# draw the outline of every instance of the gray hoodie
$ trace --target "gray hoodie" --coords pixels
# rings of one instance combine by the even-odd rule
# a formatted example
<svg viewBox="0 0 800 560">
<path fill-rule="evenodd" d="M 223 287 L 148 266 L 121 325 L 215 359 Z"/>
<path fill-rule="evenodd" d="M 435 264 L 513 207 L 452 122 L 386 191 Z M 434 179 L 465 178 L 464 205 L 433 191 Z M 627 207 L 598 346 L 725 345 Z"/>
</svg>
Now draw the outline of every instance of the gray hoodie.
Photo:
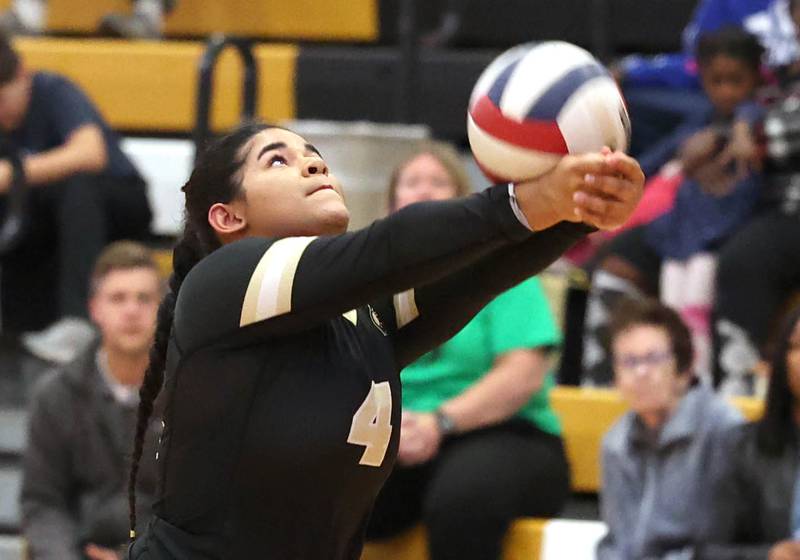
<svg viewBox="0 0 800 560">
<path fill-rule="evenodd" d="M 629 412 L 618 421 L 604 437 L 602 449 L 603 486 L 601 496 L 601 514 L 610 531 L 598 546 L 598 560 L 692 559 L 693 544 L 702 539 L 707 528 L 711 482 L 716 472 L 721 470 L 715 450 L 722 433 L 732 426 L 743 421 L 738 411 L 707 387 L 698 384 L 683 397 L 675 411 L 658 433 L 649 432 L 634 413 Z"/>
</svg>

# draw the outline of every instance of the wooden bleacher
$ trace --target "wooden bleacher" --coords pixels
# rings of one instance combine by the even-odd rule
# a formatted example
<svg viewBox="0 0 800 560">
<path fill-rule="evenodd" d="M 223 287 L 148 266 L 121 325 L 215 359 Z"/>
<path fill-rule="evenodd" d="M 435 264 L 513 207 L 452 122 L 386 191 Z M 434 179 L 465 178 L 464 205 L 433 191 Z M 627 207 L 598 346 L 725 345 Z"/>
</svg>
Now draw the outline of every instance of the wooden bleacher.
<svg viewBox="0 0 800 560">
<path fill-rule="evenodd" d="M 603 435 L 627 409 L 616 391 L 605 389 L 590 389 L 567 387 L 556 387 L 551 394 L 552 405 L 559 414 L 563 423 L 565 444 L 572 472 L 572 487 L 575 492 L 598 492 L 600 488 L 600 450 Z M 545 530 L 549 520 L 523 518 L 516 521 L 509 530 L 504 545 L 503 560 L 539 560 Z M 407 533 L 386 541 L 367 544 L 361 560 L 428 560 L 425 532 L 422 527 L 417 527 Z M 753 420 L 761 416 L 762 402 L 751 398 L 737 398 L 732 401 L 748 420 Z"/>
<path fill-rule="evenodd" d="M 53 71 L 66 75 L 78 83 L 97 105 L 112 127 L 127 131 L 156 132 L 189 132 L 194 127 L 198 65 L 204 48 L 203 42 L 159 42 L 88 39 L 71 39 L 19 38 L 14 41 L 26 64 L 32 69 Z M 257 45 L 253 52 L 259 64 L 259 116 L 269 122 L 294 118 L 294 76 L 297 47 L 293 45 L 270 45 Z M 220 59 L 214 78 L 215 101 L 212 110 L 212 125 L 216 128 L 230 127 L 239 121 L 241 90 L 241 64 L 234 52 L 226 52 Z"/>
<path fill-rule="evenodd" d="M 360 560 L 428 560 L 426 533 L 423 527 L 419 526 L 400 537 L 386 541 L 367 543 Z M 519 519 L 509 530 L 505 538 L 503 560 L 538 560 L 542 544 L 542 538 L 547 521 L 535 519 Z"/>
<path fill-rule="evenodd" d="M 280 39 L 320 41 L 372 42 L 378 39 L 379 31 L 378 0 L 293 0 L 289 2 L 278 0 L 228 0 L 220 1 L 198 0 L 178 0 L 176 9 L 165 20 L 165 35 L 169 37 L 204 37 L 216 32 L 258 37 L 273 40 Z M 92 34 L 101 18 L 109 12 L 128 12 L 131 8 L 130 0 L 91 0 L 77 3 L 73 0 L 48 0 L 48 13 L 47 30 L 54 33 Z M 0 0 L 0 8 L 7 8 L 11 0 Z"/>
</svg>

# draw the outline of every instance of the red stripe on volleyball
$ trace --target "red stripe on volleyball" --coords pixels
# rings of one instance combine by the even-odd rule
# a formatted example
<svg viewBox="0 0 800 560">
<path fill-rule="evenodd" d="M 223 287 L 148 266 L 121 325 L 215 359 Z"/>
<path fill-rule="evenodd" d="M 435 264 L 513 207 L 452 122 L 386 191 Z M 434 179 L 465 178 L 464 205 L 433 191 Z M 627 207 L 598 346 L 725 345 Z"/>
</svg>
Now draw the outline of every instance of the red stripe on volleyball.
<svg viewBox="0 0 800 560">
<path fill-rule="evenodd" d="M 526 120 L 521 122 L 510 119 L 502 114 L 500 110 L 487 95 L 482 95 L 474 105 L 470 113 L 475 124 L 489 135 L 519 147 L 555 154 L 568 154 L 568 148 L 557 123 L 553 121 Z"/>
</svg>

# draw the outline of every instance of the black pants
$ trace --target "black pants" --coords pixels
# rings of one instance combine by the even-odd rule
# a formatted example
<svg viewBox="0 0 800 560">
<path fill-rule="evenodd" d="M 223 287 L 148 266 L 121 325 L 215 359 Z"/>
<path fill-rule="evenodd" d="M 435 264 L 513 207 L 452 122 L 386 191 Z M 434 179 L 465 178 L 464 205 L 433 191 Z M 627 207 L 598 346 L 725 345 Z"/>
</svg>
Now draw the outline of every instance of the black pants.
<svg viewBox="0 0 800 560">
<path fill-rule="evenodd" d="M 510 523 L 519 516 L 551 517 L 559 514 L 569 494 L 569 471 L 561 439 L 539 430 L 524 420 L 514 420 L 494 427 L 475 431 L 446 441 L 435 459 L 423 466 L 411 468 L 396 467 L 377 499 L 367 534 L 369 539 L 382 539 L 396 535 L 421 521 L 425 523 L 429 536 L 431 560 L 495 560 L 500 557 L 502 539 Z"/>
<path fill-rule="evenodd" d="M 777 209 L 760 214 L 727 241 L 719 255 L 715 307 L 715 380 L 719 382 L 744 372 L 734 371 L 738 365 L 742 365 L 742 356 L 753 351 L 763 353 L 775 318 L 790 295 L 800 289 L 800 216 L 785 214 Z"/>
<path fill-rule="evenodd" d="M 18 332 L 40 329 L 62 316 L 85 316 L 89 277 L 96 257 L 108 242 L 119 239 L 144 239 L 148 236 L 151 214 L 143 182 L 140 178 L 123 180 L 102 175 L 80 174 L 57 183 L 27 188 L 22 234 L 18 243 L 1 257 L 0 301 L 3 332 Z M 0 200 L 0 211 L 5 212 L 5 201 L 3 196 Z"/>
</svg>

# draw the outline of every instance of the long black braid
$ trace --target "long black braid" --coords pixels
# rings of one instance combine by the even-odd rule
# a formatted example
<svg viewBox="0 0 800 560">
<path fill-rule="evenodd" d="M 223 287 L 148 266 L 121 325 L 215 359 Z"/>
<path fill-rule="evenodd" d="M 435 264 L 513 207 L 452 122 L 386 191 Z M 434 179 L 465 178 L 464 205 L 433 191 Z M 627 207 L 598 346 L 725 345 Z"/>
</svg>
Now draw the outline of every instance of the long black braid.
<svg viewBox="0 0 800 560">
<path fill-rule="evenodd" d="M 136 519 L 136 480 L 145 437 L 155 401 L 163 384 L 168 344 L 172 328 L 175 305 L 182 282 L 191 270 L 200 260 L 220 246 L 220 242 L 207 220 L 208 209 L 217 202 L 228 203 L 242 193 L 240 170 L 246 155 L 242 153 L 242 148 L 253 135 L 272 127 L 261 123 L 247 123 L 210 145 L 200 158 L 188 181 L 182 189 L 185 195 L 185 228 L 182 237 L 173 250 L 173 273 L 169 280 L 169 290 L 159 307 L 154 342 L 150 352 L 150 361 L 141 386 L 133 453 L 128 488 L 131 538 L 135 537 Z"/>
</svg>

